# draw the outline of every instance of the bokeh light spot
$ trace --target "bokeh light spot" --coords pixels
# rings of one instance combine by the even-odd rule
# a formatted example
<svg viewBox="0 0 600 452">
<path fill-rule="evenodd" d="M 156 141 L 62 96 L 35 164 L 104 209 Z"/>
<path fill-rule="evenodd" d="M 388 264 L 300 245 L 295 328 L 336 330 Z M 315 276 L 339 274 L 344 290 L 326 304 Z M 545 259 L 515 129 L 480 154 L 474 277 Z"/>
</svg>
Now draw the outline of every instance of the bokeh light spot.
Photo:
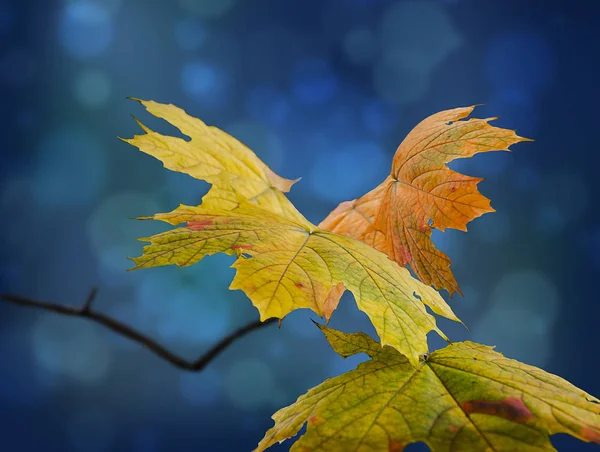
<svg viewBox="0 0 600 452">
<path fill-rule="evenodd" d="M 441 6 L 433 2 L 406 1 L 392 3 L 384 13 L 379 32 L 381 50 L 379 59 L 373 68 L 373 80 L 375 91 L 380 98 L 400 104 L 412 103 L 422 97 L 429 88 L 429 82 L 433 69 L 461 45 L 461 40 L 447 14 Z"/>
<path fill-rule="evenodd" d="M 207 64 L 196 62 L 185 64 L 182 73 L 182 85 L 187 92 L 193 95 L 208 94 L 217 82 L 217 74 L 215 68 Z"/>
<path fill-rule="evenodd" d="M 108 14 L 112 15 L 118 12 L 124 0 L 63 0 L 65 5 L 70 5 L 78 3 L 90 4 L 91 3 L 105 11 Z"/>
<path fill-rule="evenodd" d="M 427 73 L 447 58 L 449 54 L 458 48 L 461 43 L 461 39 L 444 8 L 433 2 L 411 1 L 391 3 L 389 7 L 384 13 L 380 30 L 380 36 L 383 55 L 392 67 L 400 67 L 414 74 Z"/>
<path fill-rule="evenodd" d="M 226 299 L 219 299 L 219 297 L 212 296 L 211 291 L 197 285 L 196 287 L 184 287 L 169 295 L 169 303 L 165 304 L 166 297 L 162 299 L 164 309 L 158 320 L 158 334 L 166 340 L 195 343 L 200 342 L 211 342 L 226 334 L 230 324 L 229 317 L 229 305 Z"/>
<path fill-rule="evenodd" d="M 112 358 L 110 350 L 105 340 L 97 331 L 96 327 L 87 322 L 75 322 L 70 318 L 50 314 L 40 316 L 31 331 L 32 336 L 31 343 L 37 363 L 45 370 L 52 374 L 64 375 L 83 383 L 98 383 L 105 377 L 111 365 Z"/>
<path fill-rule="evenodd" d="M 58 32 L 60 41 L 67 52 L 76 57 L 84 59 L 96 56 L 102 53 L 106 50 L 112 39 L 113 29 L 109 14 L 105 8 L 99 3 L 81 0 L 70 4 L 65 7 L 60 18 Z"/>
<path fill-rule="evenodd" d="M 110 94 L 111 87 L 109 79 L 104 73 L 97 71 L 85 71 L 78 76 L 75 82 L 74 87 L 75 96 L 80 103 L 89 107 L 100 107 L 106 103 Z"/>
<path fill-rule="evenodd" d="M 182 87 L 185 93 L 202 102 L 209 107 L 223 107 L 227 103 L 229 96 L 229 88 L 228 76 L 222 69 L 204 61 L 194 61 L 184 64 L 182 69 L 180 78 Z"/>
<path fill-rule="evenodd" d="M 490 299 L 491 305 L 496 306 L 527 307 L 533 311 L 541 313 L 550 325 L 553 323 L 556 317 L 559 304 L 559 295 L 555 284 L 542 273 L 536 270 L 520 270 L 522 271 L 512 272 L 502 277 L 494 289 Z"/>
<path fill-rule="evenodd" d="M 146 328 L 153 329 L 158 336 L 167 341 L 174 343 L 194 344 L 213 341 L 225 334 L 230 326 L 230 306 L 226 298 L 222 297 L 200 277 L 200 270 L 196 263 L 195 271 L 197 275 L 195 278 L 188 274 L 162 272 L 158 275 L 149 275 L 136 287 L 136 301 L 141 318 Z M 214 273 L 221 273 L 213 270 L 212 276 L 217 277 Z"/>
<path fill-rule="evenodd" d="M 496 350 L 509 358 L 516 359 L 531 365 L 542 366 L 546 364 L 551 355 L 551 338 L 548 332 L 548 325 L 540 314 L 535 312 L 528 308 L 508 307 L 499 306 L 484 314 L 472 330 L 472 340 L 486 345 L 498 346 Z"/>
<path fill-rule="evenodd" d="M 369 29 L 362 28 L 352 30 L 345 35 L 343 40 L 342 47 L 349 61 L 355 64 L 364 64 L 369 62 L 373 58 L 376 47 L 375 37 Z"/>
<path fill-rule="evenodd" d="M 494 289 L 490 299 L 490 306 L 488 310 L 473 328 L 473 340 L 489 345 L 497 345 L 499 351 L 510 357 L 538 366 L 545 364 L 551 355 L 550 335 L 557 317 L 560 301 L 557 288 L 544 274 L 535 270 L 523 270 L 510 273 L 502 277 Z M 510 328 L 510 334 L 507 334 L 507 328 Z"/>
</svg>

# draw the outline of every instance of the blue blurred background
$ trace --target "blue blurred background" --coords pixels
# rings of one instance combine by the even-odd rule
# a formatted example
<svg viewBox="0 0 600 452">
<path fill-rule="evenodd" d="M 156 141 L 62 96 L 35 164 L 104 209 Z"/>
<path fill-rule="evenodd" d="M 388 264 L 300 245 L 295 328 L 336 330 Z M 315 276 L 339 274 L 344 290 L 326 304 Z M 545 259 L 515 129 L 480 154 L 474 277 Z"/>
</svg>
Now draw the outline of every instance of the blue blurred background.
<svg viewBox="0 0 600 452">
<path fill-rule="evenodd" d="M 454 261 L 453 269 L 465 294 L 451 302 L 472 333 L 442 320 L 441 326 L 454 340 L 471 339 L 497 346 L 498 351 L 556 373 L 596 396 L 600 395 L 598 272 L 600 267 L 600 232 L 597 200 L 600 6 L 596 1 L 449 0 L 441 1 L 337 0 L 0 0 L 0 69 L 2 152 L 0 167 L 0 291 L 78 306 L 94 285 L 100 289 L 95 308 L 127 322 L 192 360 L 228 331 L 257 319 L 257 312 L 241 292 L 229 292 L 231 257 L 215 256 L 186 269 L 159 268 L 126 273 L 127 257 L 140 255 L 142 244 L 134 239 L 164 230 L 163 225 L 129 219 L 199 202 L 208 186 L 187 176 L 166 171 L 158 161 L 117 140 L 140 131 L 129 114 L 166 133 L 174 129 L 146 114 L 129 96 L 173 103 L 243 140 L 281 176 L 302 178 L 289 197 L 313 223 L 322 220 L 339 202 L 360 196 L 387 175 L 395 149 L 407 132 L 423 118 L 442 109 L 478 104 L 475 117 L 502 116 L 496 123 L 537 141 L 515 145 L 513 153 L 493 153 L 453 163 L 457 170 L 486 179 L 479 186 L 498 211 L 471 222 L 468 232 L 435 233 L 435 241 Z M 306 312 L 293 312 L 281 325 L 263 328 L 230 347 L 202 373 L 187 373 L 171 366 L 146 350 L 88 322 L 0 303 L 0 450 L 104 452 L 250 451 L 272 424 L 271 414 L 326 378 L 352 369 L 362 358 L 341 359 L 331 351 Z M 374 331 L 346 294 L 330 325 L 348 331 Z M 560 451 L 585 451 L 598 449 L 560 434 L 552 440 Z M 441 345 L 440 339 L 431 337 L 432 349 Z M 272 450 L 289 450 L 290 441 Z"/>
</svg>

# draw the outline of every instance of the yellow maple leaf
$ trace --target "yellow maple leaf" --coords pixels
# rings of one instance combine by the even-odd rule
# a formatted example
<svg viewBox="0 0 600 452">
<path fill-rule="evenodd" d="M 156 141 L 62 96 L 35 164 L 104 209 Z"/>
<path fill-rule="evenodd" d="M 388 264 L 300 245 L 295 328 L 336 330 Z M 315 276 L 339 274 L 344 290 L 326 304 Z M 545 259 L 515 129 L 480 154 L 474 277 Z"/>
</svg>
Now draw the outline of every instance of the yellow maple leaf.
<svg viewBox="0 0 600 452">
<path fill-rule="evenodd" d="M 270 212 L 239 198 L 237 208 L 231 211 L 202 206 L 195 207 L 181 206 L 169 213 L 157 214 L 146 219 L 161 220 L 173 225 L 185 223 L 185 227 L 175 229 L 141 240 L 151 242 L 144 249 L 143 255 L 132 259 L 138 268 L 175 264 L 181 267 L 193 264 L 207 255 L 223 252 L 240 256 L 232 266 L 237 270 L 230 288 L 243 290 L 260 312 L 261 319 L 282 318 L 294 309 L 309 308 L 319 315 L 329 317 L 345 288 L 352 292 L 359 308 L 368 315 L 383 343 L 393 346 L 415 363 L 420 355 L 427 351 L 426 333 L 433 330 L 446 338 L 436 325 L 435 318 L 426 311 L 425 305 L 429 306 L 434 313 L 458 321 L 451 309 L 435 290 L 413 278 L 408 271 L 389 259 L 386 255 L 353 238 L 321 230 L 313 225 L 298 212 L 291 218 Z M 284 210 L 295 209 L 288 200 L 289 205 Z"/>
<path fill-rule="evenodd" d="M 382 346 L 364 333 L 347 334 L 319 325 L 334 350 L 344 357 L 364 352 L 372 358 L 350 372 L 327 380 L 298 398 L 296 402 L 272 415 L 276 425 L 268 431 L 254 452 L 261 452 L 274 444 L 296 435 L 304 424 L 309 423 L 306 432 L 291 448 L 292 452 L 344 452 L 401 451 L 410 443 L 425 442 L 433 452 L 468 451 L 509 452 L 555 451 L 549 440 L 549 434 L 565 433 L 588 442 L 600 443 L 600 401 L 561 378 L 534 367 L 506 358 L 491 347 L 471 342 L 454 343 L 427 356 L 417 366 L 392 348 Z"/>
<path fill-rule="evenodd" d="M 443 231 L 448 228 L 465 231 L 468 222 L 485 213 L 494 211 L 489 200 L 478 192 L 477 185 L 482 179 L 461 174 L 448 168 L 446 164 L 458 158 L 468 158 L 478 153 L 499 150 L 508 150 L 509 146 L 518 142 L 531 140 L 517 136 L 514 131 L 490 126 L 489 121 L 497 118 L 462 120 L 470 115 L 474 107 L 465 107 L 440 112 L 429 117 L 418 124 L 401 143 L 394 156 L 391 174 L 375 189 L 358 199 L 340 204 L 319 226 L 323 229 L 354 237 L 367 243 L 383 252 L 401 265 L 409 265 L 417 277 L 423 282 L 440 290 L 445 289 L 451 294 L 460 290 L 450 268 L 451 262 L 447 256 L 436 248 L 431 239 L 432 227 Z"/>
<path fill-rule="evenodd" d="M 277 175 L 244 144 L 230 135 L 216 127 L 207 125 L 203 121 L 189 115 L 182 109 L 171 104 L 163 104 L 152 101 L 134 99 L 141 103 L 151 114 L 165 120 L 179 129 L 190 141 L 177 137 L 163 135 L 150 129 L 137 119 L 136 120 L 145 133 L 123 141 L 137 147 L 143 152 L 160 160 L 167 169 L 187 174 L 195 178 L 209 182 L 213 186 L 202 200 L 205 207 L 210 205 L 223 209 L 231 209 L 237 207 L 237 197 L 234 192 L 265 209 L 289 216 L 295 215 L 295 209 L 287 212 L 282 211 L 290 205 L 282 200 L 293 184 L 300 179 L 290 180 Z"/>
</svg>

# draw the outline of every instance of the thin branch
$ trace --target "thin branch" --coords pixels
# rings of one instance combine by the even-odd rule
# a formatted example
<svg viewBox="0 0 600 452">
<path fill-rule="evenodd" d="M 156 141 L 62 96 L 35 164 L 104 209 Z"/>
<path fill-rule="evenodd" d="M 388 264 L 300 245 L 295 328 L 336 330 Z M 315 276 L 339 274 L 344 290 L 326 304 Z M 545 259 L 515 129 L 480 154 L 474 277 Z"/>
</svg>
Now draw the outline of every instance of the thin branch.
<svg viewBox="0 0 600 452">
<path fill-rule="evenodd" d="M 188 371 L 198 372 L 202 370 L 219 354 L 237 339 L 255 330 L 276 322 L 278 319 L 272 318 L 263 322 L 256 321 L 238 329 L 222 339 L 197 359 L 193 361 L 188 361 L 173 353 L 149 337 L 113 318 L 91 309 L 97 293 L 97 289 L 93 288 L 81 307 L 71 307 L 55 303 L 39 301 L 15 295 L 5 294 L 0 294 L 0 299 L 17 305 L 30 307 L 69 316 L 84 318 L 100 324 L 121 335 L 144 346 L 157 355 L 175 366 Z"/>
</svg>

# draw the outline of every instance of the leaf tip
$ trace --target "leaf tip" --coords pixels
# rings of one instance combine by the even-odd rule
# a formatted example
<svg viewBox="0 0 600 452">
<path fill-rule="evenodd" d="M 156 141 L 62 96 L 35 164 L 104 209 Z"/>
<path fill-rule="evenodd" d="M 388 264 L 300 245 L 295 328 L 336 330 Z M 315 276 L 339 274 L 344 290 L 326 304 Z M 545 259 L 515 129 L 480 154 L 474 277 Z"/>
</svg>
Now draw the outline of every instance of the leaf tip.
<svg viewBox="0 0 600 452">
<path fill-rule="evenodd" d="M 137 260 L 138 258 L 127 257 L 126 259 L 134 263 L 135 264 L 133 267 L 126 269 L 126 272 L 128 272 L 136 270 L 140 268 L 142 268 L 138 265 Z"/>
<path fill-rule="evenodd" d="M 464 297 L 464 295 L 462 291 L 458 285 L 457 283 L 454 288 L 454 292 L 450 293 L 450 299 L 456 293 L 457 293 L 462 297 Z"/>
<path fill-rule="evenodd" d="M 580 434 L 583 439 L 589 442 L 600 444 L 600 431 L 587 426 L 582 426 L 580 430 Z"/>
<path fill-rule="evenodd" d="M 131 116 L 134 120 L 140 127 L 144 132 L 149 133 L 152 131 L 140 121 L 135 115 L 131 114 Z"/>
<path fill-rule="evenodd" d="M 323 330 L 324 328 L 324 326 L 318 322 L 311 318 L 311 322 L 313 322 L 313 324 L 317 326 L 320 330 Z"/>
</svg>

